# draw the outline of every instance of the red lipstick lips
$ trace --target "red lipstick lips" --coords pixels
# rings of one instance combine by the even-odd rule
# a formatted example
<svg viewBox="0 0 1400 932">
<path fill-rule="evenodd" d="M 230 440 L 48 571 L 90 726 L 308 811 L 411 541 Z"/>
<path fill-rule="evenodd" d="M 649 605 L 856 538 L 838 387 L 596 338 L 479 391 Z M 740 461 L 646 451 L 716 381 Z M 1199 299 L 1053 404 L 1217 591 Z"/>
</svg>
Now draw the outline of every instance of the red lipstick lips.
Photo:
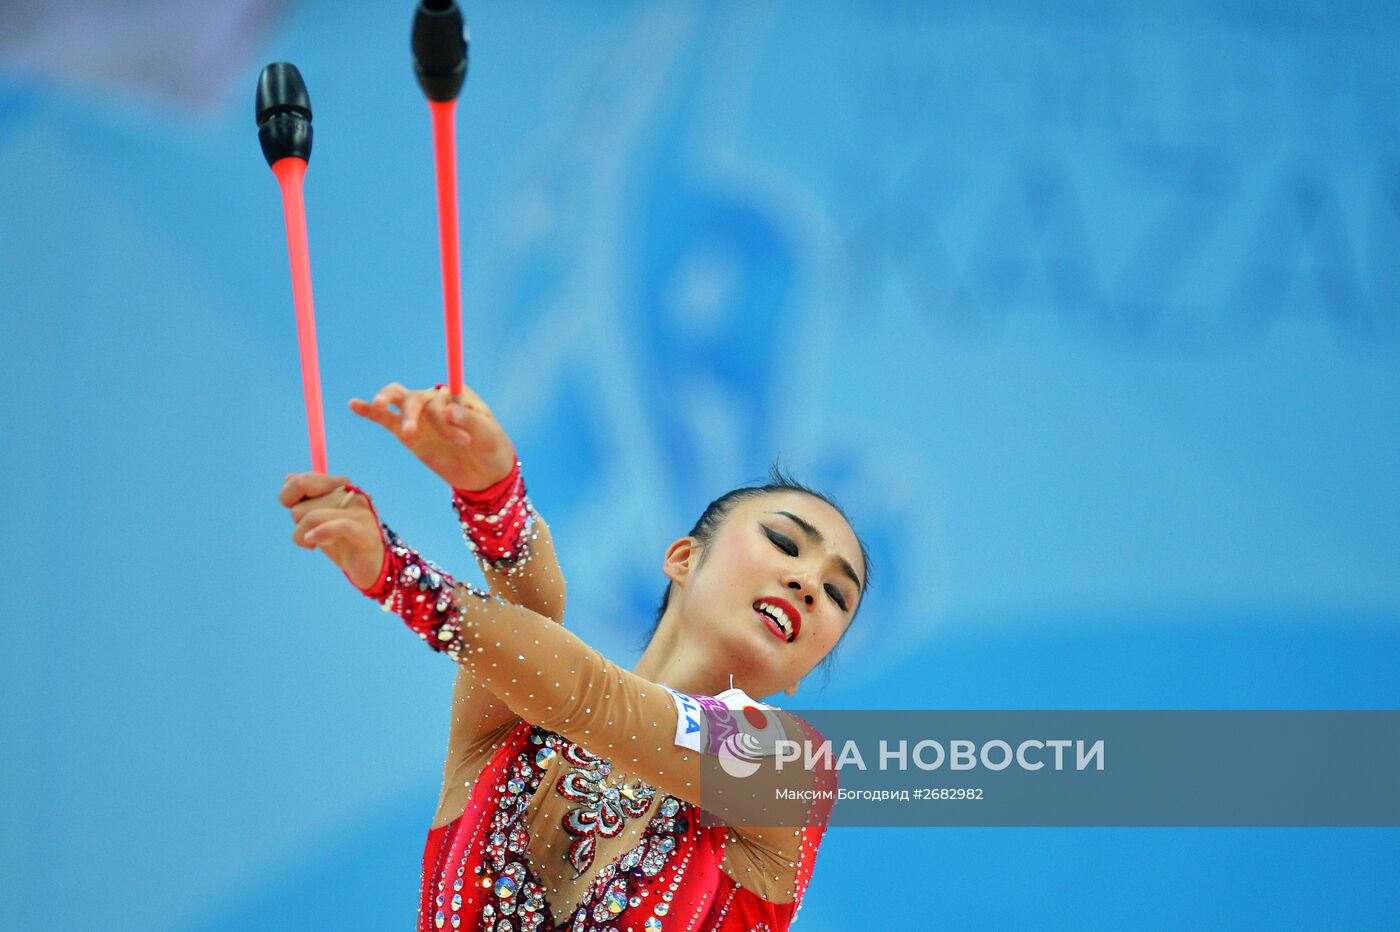
<svg viewBox="0 0 1400 932">
<path fill-rule="evenodd" d="M 800 633 L 802 622 L 801 615 L 793 604 L 782 598 L 770 597 L 765 597 L 758 600 L 754 603 L 755 611 L 762 615 L 775 635 L 790 643 L 796 640 Z M 766 605 L 771 609 L 782 613 L 790 628 L 790 635 L 757 607 L 761 605 Z"/>
</svg>

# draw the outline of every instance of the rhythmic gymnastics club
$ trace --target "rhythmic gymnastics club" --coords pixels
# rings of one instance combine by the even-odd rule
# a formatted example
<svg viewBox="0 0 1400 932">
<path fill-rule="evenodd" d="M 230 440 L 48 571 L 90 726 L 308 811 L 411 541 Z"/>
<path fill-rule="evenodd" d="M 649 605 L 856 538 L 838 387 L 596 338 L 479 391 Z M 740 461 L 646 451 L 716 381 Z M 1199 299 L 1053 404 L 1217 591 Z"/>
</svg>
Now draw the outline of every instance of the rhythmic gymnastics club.
<svg viewBox="0 0 1400 932">
<path fill-rule="evenodd" d="M 466 78 L 468 42 L 464 20 L 455 0 L 423 0 L 418 5 L 413 24 L 411 43 L 417 80 L 427 98 L 432 116 L 442 269 L 449 386 L 453 396 L 463 391 L 460 259 L 455 133 L 456 100 Z"/>
<path fill-rule="evenodd" d="M 303 182 L 312 145 L 312 112 L 305 84 L 297 68 L 290 63 L 278 62 L 263 68 L 258 81 L 255 102 L 259 141 L 264 155 L 280 185 L 284 211 L 313 471 L 327 474 L 327 462 L 303 191 Z"/>
</svg>

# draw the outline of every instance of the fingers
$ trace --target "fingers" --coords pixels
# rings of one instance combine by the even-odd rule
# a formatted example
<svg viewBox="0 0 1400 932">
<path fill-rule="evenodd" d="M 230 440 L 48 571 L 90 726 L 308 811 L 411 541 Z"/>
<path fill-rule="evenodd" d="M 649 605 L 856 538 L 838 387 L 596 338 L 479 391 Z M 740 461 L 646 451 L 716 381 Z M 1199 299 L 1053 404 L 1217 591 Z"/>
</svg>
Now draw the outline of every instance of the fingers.
<svg viewBox="0 0 1400 932">
<path fill-rule="evenodd" d="M 401 415 L 389 409 L 391 404 L 400 408 L 409 391 L 398 382 L 391 382 L 379 390 L 370 403 L 366 404 L 358 398 L 352 400 L 350 404 L 352 411 L 377 423 L 394 433 L 398 437 L 401 427 Z"/>
<path fill-rule="evenodd" d="M 490 412 L 455 404 L 449 415 L 455 427 L 476 439 L 478 452 L 487 455 L 499 448 L 510 450 L 512 461 L 515 457 L 513 444 Z"/>
<path fill-rule="evenodd" d="M 469 446 L 471 442 L 471 435 L 459 421 L 458 411 L 461 407 L 445 395 L 440 393 L 434 395 L 424 408 L 423 416 L 434 429 L 451 441 L 460 446 Z"/>
<path fill-rule="evenodd" d="M 315 473 L 297 473 L 288 475 L 279 494 L 279 502 L 284 506 L 289 508 L 306 498 L 312 498 L 325 495 L 335 489 L 345 485 L 350 481 L 344 476 L 328 476 Z"/>
<path fill-rule="evenodd" d="M 488 413 L 470 406 L 457 404 L 452 406 L 451 415 L 453 424 L 465 430 L 474 430 L 480 432 L 492 423 L 492 419 Z"/>
<path fill-rule="evenodd" d="M 401 421 L 401 415 L 397 412 L 388 409 L 387 402 L 381 407 L 356 398 L 350 400 L 349 406 L 352 411 L 358 415 L 374 422 L 392 433 L 397 437 L 400 433 Z"/>
<path fill-rule="evenodd" d="M 351 517 L 329 517 L 310 528 L 305 535 L 306 544 L 316 547 L 324 547 L 338 540 L 344 540 L 355 545 L 366 539 L 364 526 Z"/>
<path fill-rule="evenodd" d="M 489 407 L 470 387 L 465 386 L 459 395 L 449 396 L 445 388 L 439 388 L 411 391 L 396 381 L 383 386 L 370 403 L 354 397 L 348 405 L 354 413 L 380 425 L 405 442 L 416 437 L 423 420 L 427 418 L 430 425 L 459 444 L 469 443 L 471 431 L 480 432 L 494 417 Z"/>
<path fill-rule="evenodd" d="M 317 510 L 347 510 L 355 508 L 361 497 L 340 487 L 336 487 L 327 494 L 303 499 L 291 508 L 291 517 L 294 522 L 298 522 L 306 515 Z"/>
<path fill-rule="evenodd" d="M 436 392 L 415 392 L 408 395 L 406 399 L 400 406 L 403 413 L 402 424 L 402 433 L 405 438 L 414 436 L 417 432 L 418 420 L 423 407 Z"/>
<path fill-rule="evenodd" d="M 464 390 L 461 395 L 454 397 L 460 406 L 467 410 L 476 412 L 488 418 L 494 418 L 494 414 L 490 406 L 478 395 L 469 388 L 464 386 Z"/>
<path fill-rule="evenodd" d="M 384 386 L 376 395 L 372 403 L 377 407 L 385 407 L 392 404 L 401 408 L 404 399 L 410 392 L 398 382 L 391 382 Z"/>
<path fill-rule="evenodd" d="M 359 544 L 369 540 L 370 536 L 362 518 L 358 518 L 345 510 L 324 508 L 311 511 L 298 521 L 292 532 L 292 542 L 303 549 L 314 549 L 325 546 L 339 540 L 344 540 L 353 544 Z"/>
<path fill-rule="evenodd" d="M 464 404 L 480 406 L 485 408 L 485 403 L 477 393 L 469 386 L 463 385 L 461 393 L 453 397 Z"/>
</svg>

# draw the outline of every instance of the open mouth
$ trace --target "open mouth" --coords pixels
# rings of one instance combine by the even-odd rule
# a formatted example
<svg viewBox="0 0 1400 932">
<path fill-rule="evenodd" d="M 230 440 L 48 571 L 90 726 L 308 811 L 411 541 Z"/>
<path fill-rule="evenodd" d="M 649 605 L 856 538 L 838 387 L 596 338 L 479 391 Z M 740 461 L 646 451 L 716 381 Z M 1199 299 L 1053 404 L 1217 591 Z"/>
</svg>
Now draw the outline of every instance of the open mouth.
<svg viewBox="0 0 1400 932">
<path fill-rule="evenodd" d="M 787 643 L 792 643 L 801 629 L 800 619 L 796 617 L 790 606 L 786 606 L 774 600 L 762 599 L 753 604 L 754 611 L 761 616 L 772 633 Z"/>
</svg>

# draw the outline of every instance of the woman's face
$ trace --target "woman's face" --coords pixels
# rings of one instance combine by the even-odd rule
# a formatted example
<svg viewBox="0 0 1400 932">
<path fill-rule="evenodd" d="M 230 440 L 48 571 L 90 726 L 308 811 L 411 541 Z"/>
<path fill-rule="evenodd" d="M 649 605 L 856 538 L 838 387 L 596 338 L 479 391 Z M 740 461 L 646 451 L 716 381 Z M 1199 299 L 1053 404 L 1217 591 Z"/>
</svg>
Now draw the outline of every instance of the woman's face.
<svg viewBox="0 0 1400 932">
<path fill-rule="evenodd" d="M 859 543 L 846 520 L 831 505 L 801 492 L 772 492 L 735 503 L 698 562 L 694 554 L 683 581 L 668 573 L 683 589 L 682 622 L 688 631 L 722 639 L 724 651 L 744 673 L 745 689 L 758 697 L 794 686 L 832 650 L 845 631 L 858 605 L 865 571 Z"/>
</svg>

